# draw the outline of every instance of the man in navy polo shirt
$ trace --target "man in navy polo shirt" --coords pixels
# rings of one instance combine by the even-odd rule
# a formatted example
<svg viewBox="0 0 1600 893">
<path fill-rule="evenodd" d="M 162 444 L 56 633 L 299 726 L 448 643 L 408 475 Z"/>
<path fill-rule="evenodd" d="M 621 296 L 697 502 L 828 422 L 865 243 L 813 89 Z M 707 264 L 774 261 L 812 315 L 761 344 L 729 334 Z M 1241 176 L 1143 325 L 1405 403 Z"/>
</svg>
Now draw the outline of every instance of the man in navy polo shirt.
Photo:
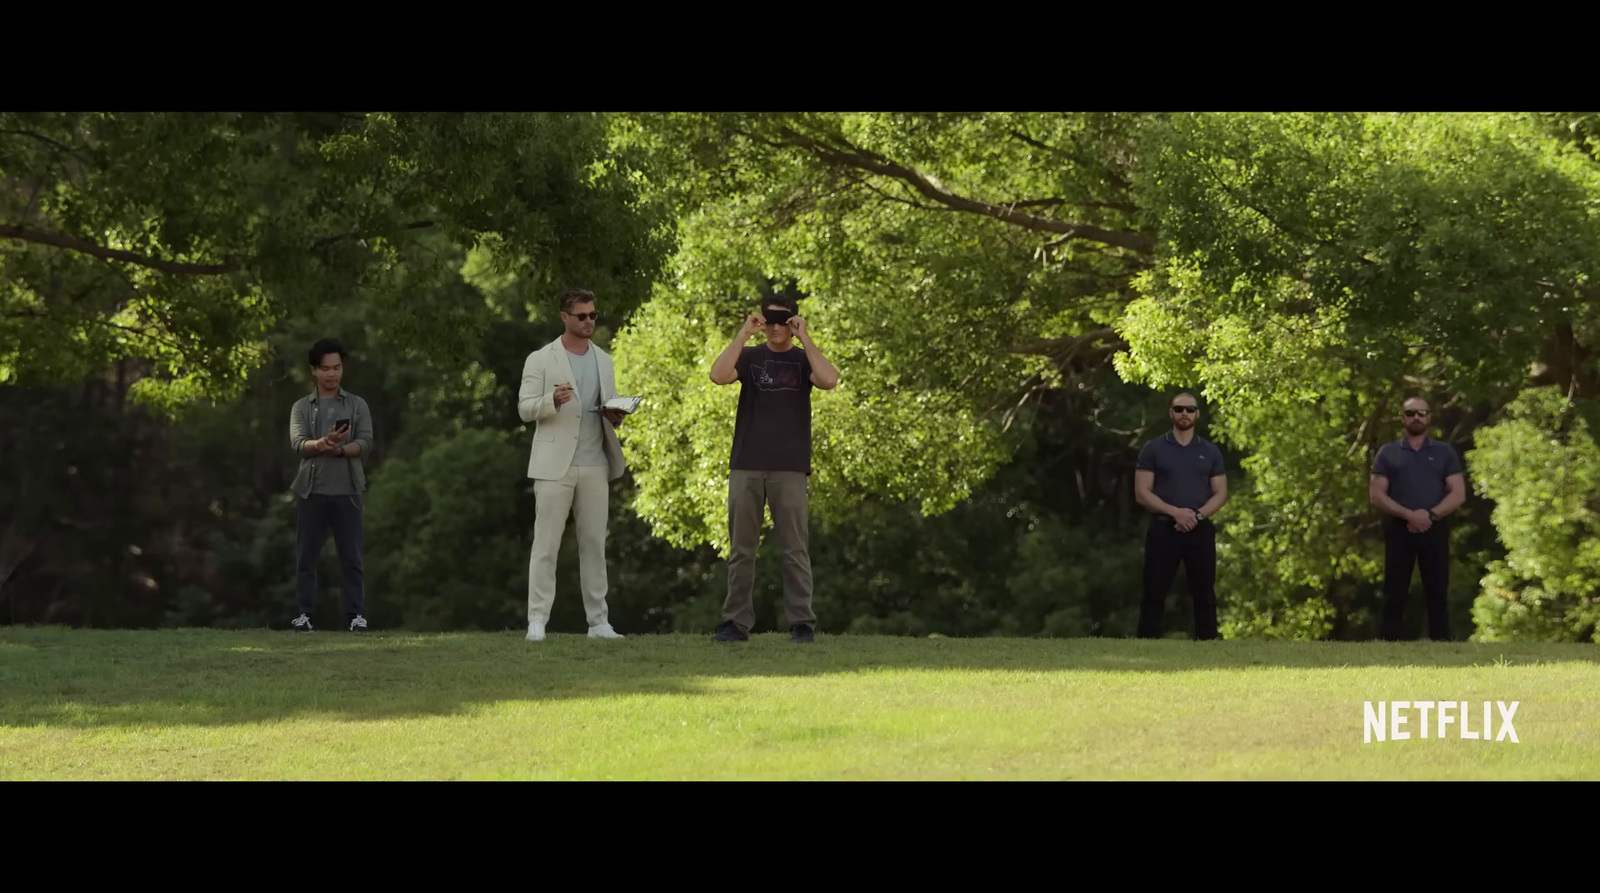
<svg viewBox="0 0 1600 893">
<path fill-rule="evenodd" d="M 1143 577 L 1143 593 L 1137 634 L 1144 639 L 1161 637 L 1165 604 L 1180 563 L 1184 566 L 1194 614 L 1194 639 L 1218 639 L 1215 587 L 1216 563 L 1215 527 L 1210 518 L 1228 501 L 1224 462 L 1218 447 L 1194 433 L 1199 414 L 1196 397 L 1180 392 L 1168 404 L 1172 430 L 1144 445 L 1138 456 L 1134 478 L 1136 500 L 1153 514 L 1146 538 Z"/>
<path fill-rule="evenodd" d="M 1429 638 L 1436 641 L 1449 640 L 1448 606 L 1449 560 L 1448 526 L 1442 519 L 1462 506 L 1466 496 L 1462 464 L 1454 447 L 1426 436 L 1430 410 L 1426 400 L 1414 397 L 1404 402 L 1402 420 L 1406 436 L 1379 448 L 1369 483 L 1369 502 L 1388 516 L 1385 520 L 1385 569 L 1381 638 L 1394 641 L 1402 637 L 1402 622 L 1414 566 L 1419 566 L 1426 598 Z"/>
</svg>

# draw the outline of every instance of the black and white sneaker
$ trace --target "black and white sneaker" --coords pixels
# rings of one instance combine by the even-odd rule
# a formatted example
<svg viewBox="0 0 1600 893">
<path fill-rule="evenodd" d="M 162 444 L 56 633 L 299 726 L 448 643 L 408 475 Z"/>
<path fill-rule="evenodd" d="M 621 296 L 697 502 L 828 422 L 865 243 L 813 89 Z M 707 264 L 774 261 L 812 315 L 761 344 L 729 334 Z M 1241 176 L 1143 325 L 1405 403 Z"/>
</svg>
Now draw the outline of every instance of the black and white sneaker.
<svg viewBox="0 0 1600 893">
<path fill-rule="evenodd" d="M 302 614 L 291 621 L 290 626 L 291 630 L 297 632 L 314 632 L 314 628 L 308 615 Z"/>
<path fill-rule="evenodd" d="M 364 632 L 368 630 L 368 625 L 363 616 L 358 615 L 350 621 L 349 631 L 354 632 Z"/>
</svg>

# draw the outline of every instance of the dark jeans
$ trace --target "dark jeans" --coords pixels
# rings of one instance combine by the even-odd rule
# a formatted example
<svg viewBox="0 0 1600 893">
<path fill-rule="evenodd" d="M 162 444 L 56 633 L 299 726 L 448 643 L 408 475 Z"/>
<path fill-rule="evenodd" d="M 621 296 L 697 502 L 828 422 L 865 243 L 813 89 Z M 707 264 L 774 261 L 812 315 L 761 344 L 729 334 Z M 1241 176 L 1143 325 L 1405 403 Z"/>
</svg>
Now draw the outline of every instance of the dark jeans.
<svg viewBox="0 0 1600 893">
<path fill-rule="evenodd" d="M 1403 619 L 1414 568 L 1419 567 L 1425 595 L 1429 638 L 1436 641 L 1450 640 L 1447 596 L 1449 583 L 1449 544 L 1447 523 L 1442 520 L 1433 524 L 1426 533 L 1416 534 L 1408 532 L 1404 520 L 1389 517 L 1385 524 L 1385 569 L 1381 635 L 1384 640 L 1400 640 L 1403 634 Z"/>
<path fill-rule="evenodd" d="M 1216 566 L 1215 526 L 1210 520 L 1203 521 L 1188 533 L 1180 533 L 1169 517 L 1152 518 L 1146 537 L 1143 577 L 1143 593 L 1138 628 L 1139 638 L 1157 638 L 1161 637 L 1166 600 L 1175 579 L 1179 564 L 1183 563 L 1194 612 L 1194 639 L 1218 639 L 1215 586 Z"/>
<path fill-rule="evenodd" d="M 314 613 L 317 584 L 317 565 L 331 529 L 341 565 L 344 603 L 347 619 L 363 613 L 364 577 L 362 554 L 362 511 L 359 496 L 333 496 L 313 493 L 307 498 L 297 500 L 297 599 L 300 613 L 310 616 Z"/>
</svg>

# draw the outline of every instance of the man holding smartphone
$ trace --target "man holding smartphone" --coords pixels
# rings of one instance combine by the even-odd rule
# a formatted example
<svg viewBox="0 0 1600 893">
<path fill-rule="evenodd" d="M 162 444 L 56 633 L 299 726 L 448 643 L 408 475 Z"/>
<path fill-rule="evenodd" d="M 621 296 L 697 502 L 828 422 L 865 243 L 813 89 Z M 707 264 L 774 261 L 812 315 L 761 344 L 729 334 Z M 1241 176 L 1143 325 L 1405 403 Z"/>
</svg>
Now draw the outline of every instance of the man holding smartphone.
<svg viewBox="0 0 1600 893">
<path fill-rule="evenodd" d="M 299 613 L 289 626 L 297 632 L 311 632 L 317 586 L 317 562 L 331 530 L 341 565 L 346 621 L 351 632 L 363 632 L 369 628 L 363 614 L 364 593 L 362 499 L 366 486 L 363 462 L 371 450 L 373 435 L 371 415 L 365 400 L 341 388 L 346 352 L 338 340 L 322 339 L 311 348 L 309 358 L 316 391 L 295 402 L 290 414 L 290 445 L 301 461 L 291 489 L 296 498 L 297 536 L 297 594 Z"/>
</svg>

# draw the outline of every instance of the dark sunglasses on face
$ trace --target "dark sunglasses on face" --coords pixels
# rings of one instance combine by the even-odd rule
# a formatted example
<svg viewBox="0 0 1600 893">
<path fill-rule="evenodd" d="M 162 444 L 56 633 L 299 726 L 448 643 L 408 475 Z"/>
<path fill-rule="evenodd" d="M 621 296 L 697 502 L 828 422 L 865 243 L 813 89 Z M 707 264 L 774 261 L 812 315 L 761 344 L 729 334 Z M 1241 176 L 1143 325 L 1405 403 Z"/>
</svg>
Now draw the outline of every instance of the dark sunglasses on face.
<svg viewBox="0 0 1600 893">
<path fill-rule="evenodd" d="M 1174 412 L 1183 413 L 1197 413 L 1199 407 L 1195 406 L 1179 405 L 1175 405 L 1169 408 Z"/>
<path fill-rule="evenodd" d="M 785 325 L 794 314 L 788 311 L 774 310 L 766 310 L 763 313 L 767 325 Z"/>
<path fill-rule="evenodd" d="M 1425 417 L 1429 415 L 1429 411 L 1425 410 L 1404 410 L 1404 415 L 1406 418 Z"/>
<path fill-rule="evenodd" d="M 597 311 L 586 313 L 568 313 L 566 314 L 580 321 L 588 320 L 593 321 L 597 321 L 599 315 Z"/>
</svg>

